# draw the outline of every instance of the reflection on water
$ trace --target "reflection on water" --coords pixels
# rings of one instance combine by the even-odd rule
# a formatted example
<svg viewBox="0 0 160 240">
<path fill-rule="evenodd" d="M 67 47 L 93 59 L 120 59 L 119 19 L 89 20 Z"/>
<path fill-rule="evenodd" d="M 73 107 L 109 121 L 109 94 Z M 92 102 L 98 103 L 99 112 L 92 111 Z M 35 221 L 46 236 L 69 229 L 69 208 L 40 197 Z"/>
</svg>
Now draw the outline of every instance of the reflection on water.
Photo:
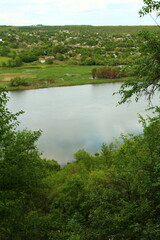
<svg viewBox="0 0 160 240">
<path fill-rule="evenodd" d="M 118 137 L 122 133 L 138 133 L 141 131 L 141 127 L 138 123 L 138 113 L 145 114 L 144 110 L 147 106 L 146 102 L 142 100 L 137 103 L 134 102 L 129 105 L 126 104 L 116 107 L 117 103 L 120 98 L 117 94 L 113 96 L 113 92 L 117 92 L 121 84 L 117 83 L 112 84 L 88 85 L 83 86 L 61 87 L 44 89 L 10 92 L 9 94 L 11 99 L 8 105 L 11 111 L 16 112 L 23 109 L 25 112 L 19 119 L 21 123 L 20 125 L 20 129 L 29 128 L 27 129 L 36 130 L 41 129 L 43 133 L 38 142 L 38 147 L 43 154 L 44 157 L 56 159 L 60 164 L 64 164 L 69 161 L 73 161 L 73 154 L 79 149 L 83 148 L 87 151 L 94 153 L 100 150 L 102 142 L 111 142 L 114 137 Z"/>
</svg>

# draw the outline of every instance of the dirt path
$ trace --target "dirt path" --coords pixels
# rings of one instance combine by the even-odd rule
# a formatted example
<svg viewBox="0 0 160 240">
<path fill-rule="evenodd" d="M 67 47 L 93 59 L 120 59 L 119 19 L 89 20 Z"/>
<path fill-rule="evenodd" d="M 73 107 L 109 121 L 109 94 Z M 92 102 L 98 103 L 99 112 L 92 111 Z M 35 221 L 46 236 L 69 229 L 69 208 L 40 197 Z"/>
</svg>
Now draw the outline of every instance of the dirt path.
<svg viewBox="0 0 160 240">
<path fill-rule="evenodd" d="M 8 82 L 13 78 L 17 77 L 24 78 L 34 78 L 37 76 L 33 74 L 18 74 L 6 73 L 1 75 L 2 79 L 0 79 L 0 81 L 4 82 Z"/>
</svg>

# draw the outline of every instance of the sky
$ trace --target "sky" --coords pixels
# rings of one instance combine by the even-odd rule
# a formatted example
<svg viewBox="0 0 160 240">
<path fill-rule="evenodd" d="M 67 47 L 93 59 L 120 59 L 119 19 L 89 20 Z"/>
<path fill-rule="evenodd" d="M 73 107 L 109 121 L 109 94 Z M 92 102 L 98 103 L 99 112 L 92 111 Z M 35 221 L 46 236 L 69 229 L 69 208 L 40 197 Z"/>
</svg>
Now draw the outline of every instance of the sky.
<svg viewBox="0 0 160 240">
<path fill-rule="evenodd" d="M 0 0 L 0 25 L 4 25 L 25 26 L 41 24 L 44 25 L 86 25 L 101 26 L 108 25 L 112 26 L 127 25 L 155 25 L 153 18 L 160 24 L 160 16 L 157 20 L 155 12 L 154 14 L 139 18 L 138 12 L 143 5 L 143 0 Z"/>
</svg>

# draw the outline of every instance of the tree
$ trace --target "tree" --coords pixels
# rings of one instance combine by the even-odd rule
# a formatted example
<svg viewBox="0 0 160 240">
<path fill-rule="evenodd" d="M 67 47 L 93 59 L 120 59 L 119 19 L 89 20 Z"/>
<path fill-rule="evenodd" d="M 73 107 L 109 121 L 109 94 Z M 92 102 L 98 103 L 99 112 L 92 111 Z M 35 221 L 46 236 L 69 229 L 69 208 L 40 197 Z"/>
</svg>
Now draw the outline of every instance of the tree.
<svg viewBox="0 0 160 240">
<path fill-rule="evenodd" d="M 60 61 L 63 61 L 64 60 L 64 56 L 60 53 L 58 53 L 60 52 L 56 53 L 56 59 Z"/>
<path fill-rule="evenodd" d="M 1 239 L 39 239 L 38 222 L 39 216 L 42 220 L 43 210 L 39 211 L 39 207 L 43 201 L 44 195 L 42 192 L 42 180 L 46 173 L 45 169 L 40 158 L 40 155 L 36 147 L 35 143 L 38 139 L 41 133 L 40 131 L 31 132 L 27 130 L 21 131 L 17 131 L 18 122 L 17 118 L 21 112 L 14 114 L 9 111 L 6 106 L 8 99 L 6 92 L 0 89 L 0 200 L 0 217 L 1 215 L 0 231 Z"/>
<path fill-rule="evenodd" d="M 53 64 L 53 59 L 49 58 L 48 58 L 45 63 L 51 65 L 49 64 Z"/>
<path fill-rule="evenodd" d="M 7 65 L 9 67 L 18 67 L 22 65 L 22 59 L 18 56 L 17 56 L 13 59 L 8 60 Z"/>
<path fill-rule="evenodd" d="M 32 62 L 38 60 L 38 56 L 35 55 L 34 52 L 28 51 L 29 52 L 26 51 L 19 54 L 19 55 L 22 60 L 22 61 L 27 63 Z"/>
<path fill-rule="evenodd" d="M 18 56 L 17 55 L 14 59 L 14 63 L 16 67 L 23 65 L 22 64 L 22 59 Z"/>
<path fill-rule="evenodd" d="M 24 78 L 16 77 L 14 78 L 12 78 L 9 83 L 9 86 L 12 87 L 24 86 L 28 86 L 29 84 Z"/>
<path fill-rule="evenodd" d="M 150 101 L 154 94 L 156 90 L 160 91 L 160 55 L 159 57 L 160 49 L 160 32 L 158 28 L 157 31 L 153 32 L 148 32 L 144 31 L 140 33 L 139 33 L 138 37 L 139 45 L 138 51 L 139 57 L 134 61 L 133 70 L 136 80 L 132 81 L 128 81 L 123 84 L 122 85 L 119 91 L 119 92 L 122 97 L 120 103 L 123 103 L 130 100 L 133 95 L 135 95 L 135 100 L 138 101 L 141 96 L 145 96 Z M 142 15 L 149 13 L 153 10 L 158 10 L 160 9 L 160 5 L 159 1 L 144 0 L 145 5 L 142 9 L 140 13 Z"/>
<path fill-rule="evenodd" d="M 109 79 L 120 78 L 125 76 L 125 73 L 122 73 L 120 69 L 119 68 L 103 67 L 104 68 L 95 69 L 95 67 L 92 71 L 92 77 L 95 78 L 104 78 L 108 79 L 107 78 Z"/>
<path fill-rule="evenodd" d="M 6 56 L 7 58 L 9 51 L 10 53 L 10 48 L 6 46 L 0 46 L 0 56 Z"/>
<path fill-rule="evenodd" d="M 143 0 L 144 4 L 145 4 L 139 12 L 140 16 L 143 16 L 150 13 L 155 10 L 157 10 L 157 12 L 160 8 L 160 3 L 159 1 L 151 0 Z"/>
<path fill-rule="evenodd" d="M 66 166 L 50 179 L 52 186 L 50 194 L 50 212 L 48 224 L 49 232 L 49 239 L 59 239 L 63 240 L 68 239 L 97 240 L 111 239 L 144 240 L 149 240 L 153 239 L 157 240 L 160 238 L 159 223 L 160 219 L 159 215 L 160 201 L 159 195 L 160 193 L 160 180 L 159 176 L 160 170 L 160 146 L 156 143 L 160 141 L 160 112 L 157 107 L 158 116 L 153 118 L 148 118 L 147 121 L 141 118 L 143 124 L 144 130 L 142 134 L 136 136 L 132 135 L 122 136 L 120 142 L 113 143 L 108 146 L 103 144 L 101 153 L 97 156 L 92 156 L 83 150 L 79 150 L 75 155 L 76 161 Z"/>
<path fill-rule="evenodd" d="M 134 76 L 135 80 L 133 81 L 128 81 L 123 84 L 122 85 L 119 91 L 119 92 L 122 96 L 120 103 L 123 103 L 130 100 L 133 95 L 136 95 L 135 100 L 138 101 L 141 96 L 144 96 L 150 101 L 154 94 L 156 90 L 160 91 L 160 59 L 159 55 L 160 49 L 160 31 L 153 32 L 149 32 L 145 31 L 139 34 L 138 37 L 140 41 L 140 45 L 138 50 L 140 53 L 139 57 L 136 58 L 132 66 Z"/>
</svg>

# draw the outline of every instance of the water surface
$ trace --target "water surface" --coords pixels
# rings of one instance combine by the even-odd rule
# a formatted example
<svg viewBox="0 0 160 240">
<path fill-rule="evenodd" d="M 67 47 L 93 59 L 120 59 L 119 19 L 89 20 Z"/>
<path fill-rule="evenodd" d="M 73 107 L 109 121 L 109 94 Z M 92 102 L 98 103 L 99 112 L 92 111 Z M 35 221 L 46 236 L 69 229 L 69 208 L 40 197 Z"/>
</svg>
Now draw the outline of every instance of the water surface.
<svg viewBox="0 0 160 240">
<path fill-rule="evenodd" d="M 9 94 L 11 98 L 9 105 L 9 109 L 14 112 L 21 110 L 25 110 L 25 113 L 19 117 L 20 123 L 20 130 L 25 128 L 33 130 L 37 130 L 41 129 L 43 132 L 38 142 L 38 147 L 43 154 L 44 157 L 57 160 L 60 164 L 64 164 L 74 159 L 73 156 L 76 151 L 83 148 L 90 153 L 94 153 L 101 150 L 100 149 L 103 142 L 110 143 L 114 137 L 119 137 L 121 133 L 140 133 L 142 130 L 141 126 L 138 122 L 138 113 L 145 114 L 144 110 L 147 106 L 147 101 L 142 100 L 137 103 L 134 102 L 129 105 L 125 104 L 120 106 L 116 106 L 118 101 L 120 100 L 120 96 L 116 95 L 113 96 L 113 92 L 119 91 L 120 83 L 108 83 L 110 84 L 89 85 L 66 87 L 61 87 L 32 90 L 10 92 Z M 158 103 L 158 99 L 154 101 Z"/>
</svg>

